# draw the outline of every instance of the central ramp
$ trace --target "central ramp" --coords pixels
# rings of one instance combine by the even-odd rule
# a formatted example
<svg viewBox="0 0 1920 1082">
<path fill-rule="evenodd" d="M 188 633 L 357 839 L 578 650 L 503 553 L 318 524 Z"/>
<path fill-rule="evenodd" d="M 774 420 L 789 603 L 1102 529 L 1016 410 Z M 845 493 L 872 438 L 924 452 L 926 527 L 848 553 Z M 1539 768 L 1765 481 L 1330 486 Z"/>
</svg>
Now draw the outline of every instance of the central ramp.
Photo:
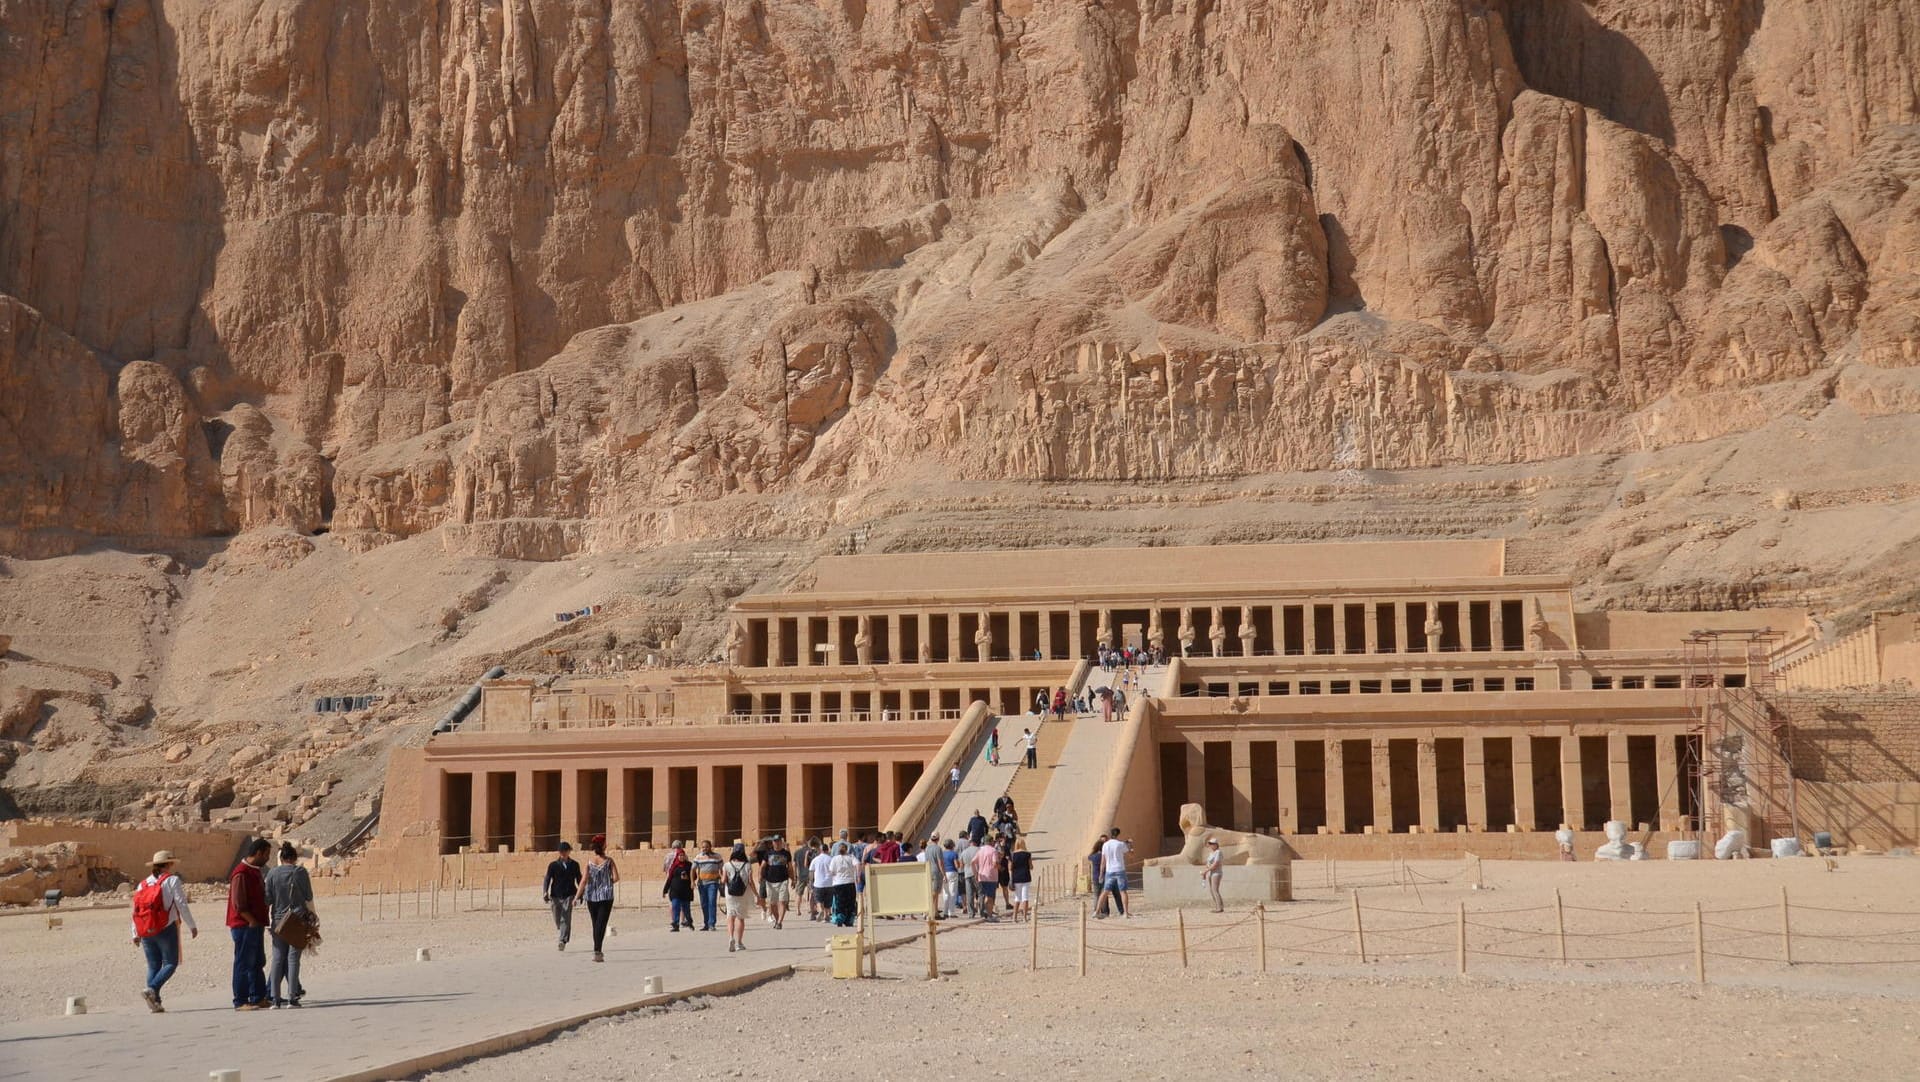
<svg viewBox="0 0 1920 1082">
<path fill-rule="evenodd" d="M 1048 779 L 1037 813 L 1023 810 L 1030 819 L 1027 829 L 1028 844 L 1037 864 L 1055 860 L 1076 861 L 1090 849 L 1095 833 L 1108 825 L 1090 822 L 1112 765 L 1124 726 L 1117 715 L 1112 722 L 1103 721 L 1098 710 L 1066 726 L 1053 727 L 1054 733 L 1070 730 Z M 1140 680 L 1120 688 L 1120 672 L 1110 673 L 1097 668 L 1090 671 L 1085 686 L 1091 702 L 1102 687 L 1124 690 L 1129 700 L 1136 702 L 1165 676 L 1165 666 L 1144 669 Z"/>
</svg>

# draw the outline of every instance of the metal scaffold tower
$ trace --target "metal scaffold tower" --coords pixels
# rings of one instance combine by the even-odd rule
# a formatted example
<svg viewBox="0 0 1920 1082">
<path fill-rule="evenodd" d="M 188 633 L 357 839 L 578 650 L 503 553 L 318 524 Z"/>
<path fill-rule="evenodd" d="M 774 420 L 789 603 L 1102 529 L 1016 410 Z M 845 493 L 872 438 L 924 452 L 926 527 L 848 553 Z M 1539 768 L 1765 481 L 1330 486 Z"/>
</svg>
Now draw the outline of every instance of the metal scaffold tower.
<svg viewBox="0 0 1920 1082">
<path fill-rule="evenodd" d="M 1681 764 L 1685 774 L 1697 780 L 1694 803 L 1703 842 L 1710 846 L 1718 835 L 1731 828 L 1746 831 L 1749 845 L 1765 849 L 1770 838 L 1800 835 L 1792 760 L 1792 732 L 1781 688 L 1774 678 L 1771 661 L 1784 635 L 1769 628 L 1697 630 L 1684 639 L 1685 685 L 1698 743 L 1688 748 L 1695 761 Z"/>
</svg>

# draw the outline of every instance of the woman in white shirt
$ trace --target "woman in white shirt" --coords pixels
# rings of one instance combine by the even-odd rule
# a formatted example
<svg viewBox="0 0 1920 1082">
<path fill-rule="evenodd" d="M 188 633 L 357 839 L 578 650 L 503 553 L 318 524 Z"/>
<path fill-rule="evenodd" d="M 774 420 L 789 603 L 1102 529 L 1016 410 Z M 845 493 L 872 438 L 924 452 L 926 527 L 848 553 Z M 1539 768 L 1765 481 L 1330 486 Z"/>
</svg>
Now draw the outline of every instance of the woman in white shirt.
<svg viewBox="0 0 1920 1082">
<path fill-rule="evenodd" d="M 832 900 L 832 924 L 844 927 L 854 927 L 856 923 L 856 884 L 860 867 L 858 859 L 853 856 L 846 841 L 836 842 L 828 868 Z"/>
</svg>

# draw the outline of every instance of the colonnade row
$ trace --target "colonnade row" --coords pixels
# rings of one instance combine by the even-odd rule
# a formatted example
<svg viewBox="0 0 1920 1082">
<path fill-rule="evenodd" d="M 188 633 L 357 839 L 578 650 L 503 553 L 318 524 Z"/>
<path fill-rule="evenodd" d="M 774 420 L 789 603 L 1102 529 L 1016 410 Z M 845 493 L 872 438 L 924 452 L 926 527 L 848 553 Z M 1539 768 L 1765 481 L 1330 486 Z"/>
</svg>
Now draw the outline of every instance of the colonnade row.
<svg viewBox="0 0 1920 1082">
<path fill-rule="evenodd" d="M 749 668 L 1032 659 L 1075 659 L 1090 655 L 1099 644 L 1163 649 L 1169 656 L 1226 656 L 1518 651 L 1528 648 L 1529 633 L 1546 628 L 1536 603 L 1530 622 L 1525 599 L 1492 597 L 1427 600 L 1352 600 L 1167 607 L 988 608 L 973 610 L 776 615 L 736 614 L 728 639 L 729 661 Z"/>
<path fill-rule="evenodd" d="M 1163 835 L 1179 835 L 1179 806 L 1188 802 L 1204 805 L 1209 825 L 1244 831 L 1277 831 L 1288 834 L 1553 830 L 1563 826 L 1598 831 L 1609 818 L 1674 831 L 1697 816 L 1699 736 L 1672 729 L 1545 736 L 1523 731 L 1437 738 L 1360 733 L 1303 740 L 1290 735 L 1166 740 L 1159 744 Z"/>
<path fill-rule="evenodd" d="M 603 833 L 614 848 L 667 847 L 674 841 L 711 840 L 717 845 L 775 834 L 796 838 L 848 829 L 856 832 L 876 830 L 889 819 L 924 771 L 924 759 L 835 760 L 729 764 L 708 762 L 639 766 L 604 766 L 497 770 L 446 768 L 431 772 L 439 791 L 428 803 L 439 811 L 441 853 L 455 853 L 468 846 L 480 851 L 537 852 L 551 850 L 563 839 L 581 849 L 589 838 Z"/>
<path fill-rule="evenodd" d="M 880 689 L 853 689 L 818 686 L 810 688 L 736 692 L 729 696 L 729 712 L 736 715 L 756 715 L 768 721 L 798 722 L 857 720 L 957 720 L 970 703 L 986 701 L 996 714 L 1009 715 L 1030 712 L 1037 692 L 1051 694 L 1065 683 L 1064 672 L 1060 681 L 1037 684 Z"/>
</svg>

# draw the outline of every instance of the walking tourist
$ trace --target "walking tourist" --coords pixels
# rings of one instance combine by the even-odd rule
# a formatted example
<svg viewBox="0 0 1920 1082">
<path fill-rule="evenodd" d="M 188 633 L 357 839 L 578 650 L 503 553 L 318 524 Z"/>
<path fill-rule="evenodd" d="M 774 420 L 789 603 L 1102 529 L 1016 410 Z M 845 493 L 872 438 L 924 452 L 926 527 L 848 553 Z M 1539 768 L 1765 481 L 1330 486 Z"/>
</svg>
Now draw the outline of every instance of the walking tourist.
<svg viewBox="0 0 1920 1082">
<path fill-rule="evenodd" d="M 781 929 L 792 899 L 793 856 L 782 839 L 776 835 L 773 844 L 761 866 L 761 891 L 766 909 L 775 929 Z"/>
<path fill-rule="evenodd" d="M 593 962 L 604 962 L 603 943 L 614 903 L 615 885 L 620 879 L 614 862 L 606 855 L 604 835 L 595 835 L 590 844 L 592 854 L 586 863 L 580 897 L 586 903 L 591 921 L 593 944 Z"/>
<path fill-rule="evenodd" d="M 834 854 L 828 865 L 829 879 L 832 892 L 832 924 L 843 927 L 854 927 L 856 923 L 857 909 L 855 884 L 859 876 L 860 864 L 845 841 L 836 843 Z"/>
<path fill-rule="evenodd" d="M 1037 738 L 1030 728 L 1024 731 L 1021 739 L 1025 761 L 1025 767 L 1030 770 L 1037 768 Z"/>
<path fill-rule="evenodd" d="M 1067 708 L 1068 696 L 1066 688 L 1062 686 L 1057 688 L 1053 697 L 1052 710 L 1057 720 L 1063 718 Z"/>
<path fill-rule="evenodd" d="M 978 916 L 979 896 L 977 874 L 975 863 L 981 846 L 969 836 L 959 848 L 956 861 L 959 875 L 958 897 L 961 910 L 968 916 Z"/>
<path fill-rule="evenodd" d="M 747 922 L 747 911 L 752 889 L 752 866 L 743 843 L 732 849 L 721 870 L 725 893 L 725 907 L 730 953 L 745 949 L 744 933 Z"/>
<path fill-rule="evenodd" d="M 721 888 L 721 873 L 722 861 L 713 848 L 711 841 L 702 841 L 697 853 L 692 859 L 693 880 L 698 893 L 701 916 L 701 931 L 715 930 L 718 914 L 718 901 Z"/>
<path fill-rule="evenodd" d="M 1132 848 L 1130 842 L 1121 840 L 1119 827 L 1113 827 L 1109 838 L 1102 844 L 1101 852 L 1104 880 L 1103 893 L 1113 894 L 1115 911 L 1122 917 L 1130 917 L 1126 901 L 1127 879 L 1127 858 Z"/>
<path fill-rule="evenodd" d="M 1000 868 L 1000 852 L 994 845 L 979 845 L 974 860 L 975 877 L 978 884 L 980 900 L 980 916 L 990 922 L 997 921 L 994 910 L 995 895 L 997 891 Z"/>
<path fill-rule="evenodd" d="M 1032 857 L 1024 840 L 1015 840 L 1008 860 L 1011 889 L 1012 912 L 1016 922 L 1031 919 L 1032 885 Z"/>
<path fill-rule="evenodd" d="M 830 916 L 833 896 L 831 870 L 833 854 L 822 847 L 808 864 L 808 872 L 811 889 L 810 897 L 811 901 L 810 919 L 816 921 Z"/>
<path fill-rule="evenodd" d="M 153 854 L 149 874 L 135 891 L 133 898 L 132 934 L 134 943 L 141 947 L 147 966 L 147 979 L 142 996 L 153 1013 L 163 1013 L 161 990 L 178 969 L 181 954 L 180 927 L 184 923 L 192 938 L 197 938 L 198 929 L 190 910 L 185 889 L 174 871 L 175 858 L 171 851 L 162 850 Z"/>
<path fill-rule="evenodd" d="M 946 839 L 935 855 L 939 866 L 941 897 L 941 915 L 943 919 L 952 916 L 955 910 L 964 904 L 959 892 L 960 887 L 957 865 L 957 856 L 954 839 Z"/>
<path fill-rule="evenodd" d="M 232 990 L 234 1010 L 261 1010 L 270 1007 L 266 982 L 264 938 L 269 915 L 261 869 L 271 851 L 271 844 L 263 838 L 253 841 L 231 874 L 226 921 L 234 947 Z"/>
<path fill-rule="evenodd" d="M 977 807 L 968 822 L 967 833 L 967 838 L 976 845 L 985 839 L 988 828 L 988 822 Z"/>
<path fill-rule="evenodd" d="M 1103 846 L 1106 836 L 1096 836 L 1086 859 L 1090 873 L 1089 884 L 1097 899 L 1095 918 L 1105 918 L 1110 911 L 1104 888 Z"/>
<path fill-rule="evenodd" d="M 1222 856 L 1220 850 L 1220 844 L 1218 838 L 1209 838 L 1207 842 L 1207 851 L 1202 874 L 1213 903 L 1213 912 L 1220 913 L 1225 910 L 1221 890 L 1223 875 Z"/>
<path fill-rule="evenodd" d="M 562 840 L 558 845 L 556 859 L 549 863 L 542 884 L 542 898 L 550 907 L 557 936 L 557 949 L 564 951 L 570 939 L 572 912 L 581 877 L 580 865 L 571 857 L 571 844 Z"/>
<path fill-rule="evenodd" d="M 957 764 L 950 768 L 949 777 L 949 782 L 950 788 L 956 791 L 960 788 L 962 777 L 960 768 Z"/>
<path fill-rule="evenodd" d="M 989 764 L 997 767 L 999 763 L 1000 738 L 998 728 L 994 726 L 991 730 L 988 738 L 986 750 L 986 759 Z"/>
<path fill-rule="evenodd" d="M 677 932 L 683 926 L 690 930 L 694 927 L 691 910 L 693 896 L 692 865 L 685 852 L 684 843 L 676 841 L 674 847 L 663 868 L 664 878 L 661 895 L 670 901 L 670 931 Z"/>
<path fill-rule="evenodd" d="M 268 980 L 270 998 L 275 1008 L 299 1008 L 305 993 L 300 974 L 302 953 L 318 923 L 313 910 L 314 896 L 309 872 L 298 864 L 298 852 L 290 842 L 283 842 L 278 854 L 279 864 L 264 875 L 264 885 L 269 911 L 272 952 Z M 283 981 L 286 995 L 282 995 Z"/>
</svg>

